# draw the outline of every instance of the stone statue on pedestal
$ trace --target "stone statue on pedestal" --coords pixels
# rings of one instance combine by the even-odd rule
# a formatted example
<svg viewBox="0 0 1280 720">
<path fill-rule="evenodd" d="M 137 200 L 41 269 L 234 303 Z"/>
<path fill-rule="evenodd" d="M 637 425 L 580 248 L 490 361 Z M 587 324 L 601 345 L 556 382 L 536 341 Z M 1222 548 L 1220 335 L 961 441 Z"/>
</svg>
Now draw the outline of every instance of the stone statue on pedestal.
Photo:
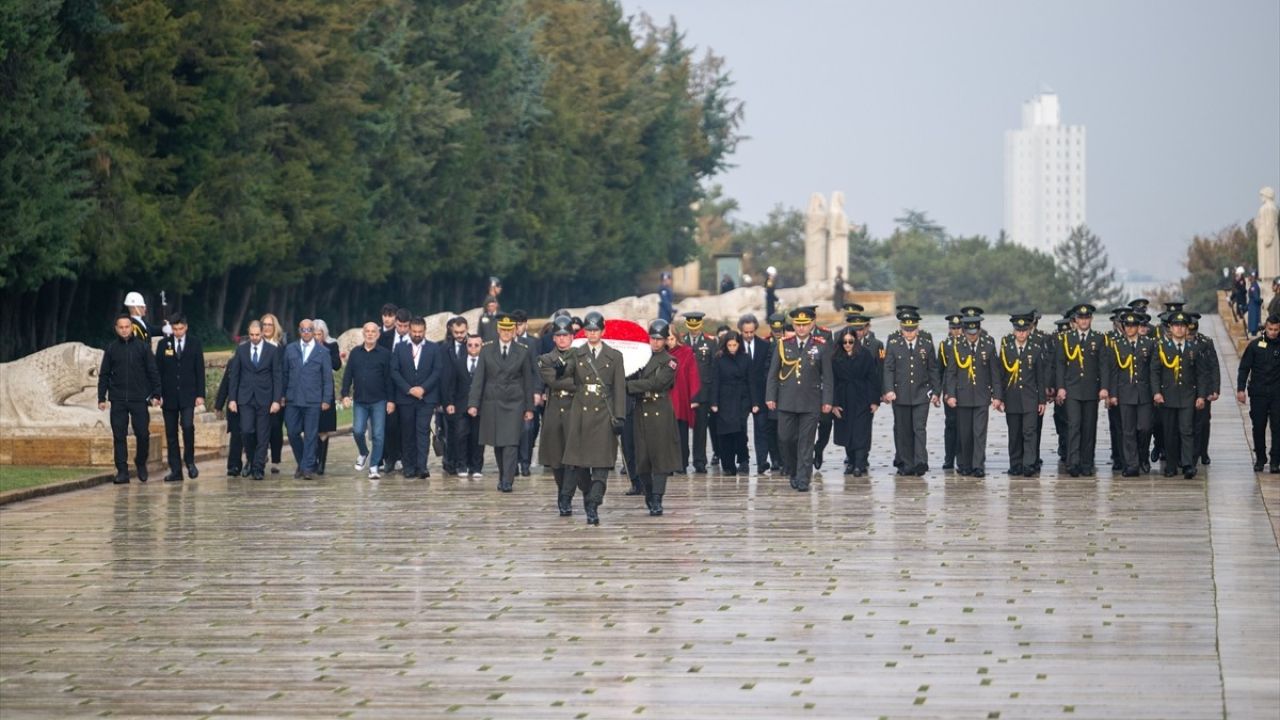
<svg viewBox="0 0 1280 720">
<path fill-rule="evenodd" d="M 1259 209 L 1254 223 L 1257 235 L 1258 269 L 1259 282 L 1267 288 L 1273 279 L 1280 275 L 1280 238 L 1277 223 L 1280 216 L 1275 201 L 1275 191 L 1270 187 L 1263 187 L 1260 192 L 1263 203 Z"/>
</svg>

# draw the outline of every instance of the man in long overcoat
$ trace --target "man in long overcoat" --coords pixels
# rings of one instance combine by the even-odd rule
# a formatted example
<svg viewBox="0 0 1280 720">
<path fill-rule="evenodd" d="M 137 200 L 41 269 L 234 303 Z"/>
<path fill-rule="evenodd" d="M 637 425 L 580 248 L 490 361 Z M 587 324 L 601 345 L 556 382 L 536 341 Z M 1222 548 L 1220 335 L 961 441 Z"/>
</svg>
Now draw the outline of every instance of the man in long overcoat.
<svg viewBox="0 0 1280 720">
<path fill-rule="evenodd" d="M 534 407 L 533 392 L 533 370 L 526 346 L 514 340 L 516 323 L 509 313 L 499 313 L 496 318 L 498 340 L 488 343 L 481 349 L 468 400 L 468 415 L 479 418 L 479 440 L 481 444 L 494 447 L 499 467 L 498 490 L 511 493 L 516 470 L 516 458 L 525 423 L 532 421 Z"/>
<path fill-rule="evenodd" d="M 670 333 L 669 322 L 659 319 L 650 323 L 648 330 L 652 355 L 644 368 L 633 378 L 626 381 L 627 392 L 636 398 L 633 425 L 636 454 L 636 467 L 646 499 L 651 516 L 663 516 L 663 501 L 668 475 L 681 469 L 683 465 L 675 416 L 668 394 L 675 385 L 678 362 L 666 352 L 666 341 Z"/>
<path fill-rule="evenodd" d="M 552 335 L 554 347 L 550 352 L 540 355 L 537 362 L 539 374 L 546 387 L 547 399 L 545 407 L 539 449 L 539 463 L 552 470 L 557 486 L 557 503 L 560 517 L 572 516 L 572 502 L 576 486 L 576 477 L 571 473 L 567 473 L 563 461 L 567 435 L 569 414 L 573 403 L 575 386 L 573 377 L 565 375 L 568 357 L 573 351 L 571 345 L 573 337 L 572 322 L 570 316 L 562 315 L 554 318 Z"/>
<path fill-rule="evenodd" d="M 564 375 L 574 378 L 576 391 L 570 414 L 564 464 L 575 468 L 579 490 L 583 493 L 588 525 L 599 525 L 598 508 L 604 498 L 608 473 L 615 466 L 618 446 L 617 436 L 625 421 L 625 372 L 621 353 L 602 342 L 605 320 L 599 312 L 590 312 L 584 319 L 583 329 L 588 342 L 571 353 Z"/>
</svg>

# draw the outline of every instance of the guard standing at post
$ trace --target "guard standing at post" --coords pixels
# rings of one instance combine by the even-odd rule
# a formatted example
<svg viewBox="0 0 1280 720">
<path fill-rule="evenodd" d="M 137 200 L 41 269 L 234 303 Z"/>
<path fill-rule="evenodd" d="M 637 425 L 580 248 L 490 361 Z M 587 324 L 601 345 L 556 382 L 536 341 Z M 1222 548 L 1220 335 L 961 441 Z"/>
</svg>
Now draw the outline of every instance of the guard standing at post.
<svg viewBox="0 0 1280 720">
<path fill-rule="evenodd" d="M 1280 474 L 1280 314 L 1272 314 L 1267 318 L 1263 334 L 1250 342 L 1241 357 L 1236 384 L 1236 400 L 1243 405 L 1248 399 L 1255 455 L 1254 471 L 1261 472 L 1267 461 L 1267 427 L 1270 423 L 1270 454 L 1269 471 L 1273 474 Z"/>
<path fill-rule="evenodd" d="M 791 488 L 803 493 L 809 490 L 813 469 L 811 460 L 817 432 L 820 414 L 830 413 L 834 395 L 834 380 L 830 347 L 811 336 L 816 306 L 794 308 L 789 314 L 796 336 L 777 345 L 772 356 L 766 388 L 766 407 L 778 412 L 778 436 L 783 463 L 791 472 Z"/>
<path fill-rule="evenodd" d="M 567 360 L 572 351 L 573 334 L 570 316 L 562 315 L 553 319 L 552 337 L 555 347 L 549 352 L 539 356 L 537 362 L 539 374 L 546 387 L 547 396 L 539 449 L 539 462 L 543 467 L 551 468 L 557 485 L 557 504 L 560 517 L 572 516 L 572 502 L 576 485 L 576 477 L 566 471 L 563 460 L 567 435 L 568 420 L 576 387 L 573 377 L 565 375 Z"/>
<path fill-rule="evenodd" d="M 568 359 L 565 375 L 572 378 L 576 389 L 571 411 L 563 463 L 574 468 L 579 490 L 583 493 L 587 524 L 599 525 L 598 508 L 604 498 L 609 471 L 616 465 L 619 436 L 625 422 L 625 373 L 622 354 L 602 341 L 606 321 L 601 314 L 593 311 L 585 315 L 583 327 L 588 342 L 575 349 Z"/>
<path fill-rule="evenodd" d="M 675 417 L 669 394 L 675 384 L 678 364 L 666 351 L 666 340 L 670 333 L 669 323 L 659 318 L 649 324 L 648 331 L 652 356 L 635 377 L 626 381 L 627 393 L 636 398 L 633 426 L 636 461 L 636 468 L 651 517 L 664 515 L 663 499 L 669 475 L 681 468 L 680 447 Z"/>
</svg>

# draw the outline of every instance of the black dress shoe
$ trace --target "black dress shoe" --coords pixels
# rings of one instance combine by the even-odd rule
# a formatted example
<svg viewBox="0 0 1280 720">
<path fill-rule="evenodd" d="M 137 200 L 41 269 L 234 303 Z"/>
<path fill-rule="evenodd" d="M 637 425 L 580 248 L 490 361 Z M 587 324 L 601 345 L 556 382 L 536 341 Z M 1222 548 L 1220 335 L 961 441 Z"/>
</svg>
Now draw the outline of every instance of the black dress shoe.
<svg viewBox="0 0 1280 720">
<path fill-rule="evenodd" d="M 117 473 L 113 481 L 114 484 L 126 484 L 130 482 L 130 478 L 128 472 L 122 473 Z"/>
<path fill-rule="evenodd" d="M 1112 472 L 1119 472 L 1123 471 L 1123 463 L 1119 462 L 1113 462 L 1112 467 Z"/>
<path fill-rule="evenodd" d="M 295 479 L 301 479 L 303 476 L 303 471 L 299 468 L 294 470 L 293 477 Z"/>
<path fill-rule="evenodd" d="M 183 482 L 183 477 L 181 472 L 170 472 L 164 476 L 163 481 L 167 483 L 172 482 Z"/>
<path fill-rule="evenodd" d="M 1280 474 L 1280 464 L 1272 463 L 1270 466 L 1269 470 L 1271 474 Z"/>
<path fill-rule="evenodd" d="M 264 473 L 258 472 L 252 475 L 253 480 L 258 481 L 262 481 L 264 478 Z"/>
<path fill-rule="evenodd" d="M 822 465 L 823 460 L 821 456 L 815 455 L 813 462 L 814 469 L 820 469 Z"/>
<path fill-rule="evenodd" d="M 757 474 L 764 474 L 768 472 L 771 466 L 768 465 L 758 465 L 757 468 Z"/>
<path fill-rule="evenodd" d="M 1201 465 L 1211 465 L 1211 459 L 1207 454 L 1201 457 Z"/>
<path fill-rule="evenodd" d="M 1153 449 L 1150 454 L 1150 462 L 1158 462 L 1161 458 L 1161 454 L 1159 450 Z"/>
<path fill-rule="evenodd" d="M 862 477 L 864 474 L 863 470 L 859 468 L 854 468 L 851 474 L 855 477 Z"/>
<path fill-rule="evenodd" d="M 905 467 L 897 469 L 896 473 L 897 476 L 911 476 L 913 473 L 909 470 Z"/>
<path fill-rule="evenodd" d="M 599 525 L 600 523 L 597 508 L 593 506 L 586 507 L 586 519 L 588 525 Z"/>
<path fill-rule="evenodd" d="M 227 468 L 227 477 L 239 477 L 242 473 L 242 468 Z"/>
<path fill-rule="evenodd" d="M 1262 472 L 1266 464 L 1262 461 L 1257 461 L 1253 466 L 1254 472 Z"/>
<path fill-rule="evenodd" d="M 811 486 L 807 483 L 797 483 L 795 489 L 799 492 L 809 492 Z"/>
<path fill-rule="evenodd" d="M 1184 479 L 1191 479 L 1195 478 L 1197 474 L 1197 470 L 1194 465 L 1184 468 L 1183 474 Z"/>
<path fill-rule="evenodd" d="M 633 485 L 632 487 L 627 490 L 624 494 L 627 496 L 635 496 L 643 494 L 643 490 Z"/>
<path fill-rule="evenodd" d="M 1077 466 L 1071 466 L 1068 470 L 1068 474 L 1072 477 L 1079 477 L 1081 474 L 1080 468 Z"/>
<path fill-rule="evenodd" d="M 799 486 L 796 478 L 792 477 L 791 479 L 790 477 L 790 487 L 793 489 L 798 489 Z"/>
<path fill-rule="evenodd" d="M 706 474 L 708 469 L 704 466 L 700 467 L 695 466 L 694 473 L 697 474 Z"/>
<path fill-rule="evenodd" d="M 143 470 L 138 470 L 138 478 L 139 482 L 144 483 L 148 481 L 149 477 L 148 473 Z"/>
<path fill-rule="evenodd" d="M 1163 472 L 1163 476 L 1167 478 L 1174 477 L 1177 475 L 1177 470 L 1172 468 L 1168 468 Z"/>
<path fill-rule="evenodd" d="M 302 477 L 304 480 L 308 480 L 308 481 L 313 479 L 313 473 L 309 471 L 307 471 L 303 473 Z"/>
<path fill-rule="evenodd" d="M 251 467 L 244 467 L 242 474 L 243 477 L 249 477 L 254 475 L 253 471 Z M 259 472 L 258 475 L 262 475 Z"/>
<path fill-rule="evenodd" d="M 977 469 L 972 472 L 972 476 L 976 478 L 981 478 L 985 477 L 985 471 L 982 469 Z"/>
<path fill-rule="evenodd" d="M 921 477 L 925 476 L 929 472 L 929 468 L 928 464 L 922 464 L 916 466 L 914 470 L 914 474 Z"/>
<path fill-rule="evenodd" d="M 957 470 L 957 474 L 961 476 L 968 476 L 972 474 L 971 470 L 967 468 L 961 468 Z"/>
<path fill-rule="evenodd" d="M 520 467 L 520 473 L 522 476 L 529 477 L 531 474 L 530 465 L 526 464 Z"/>
<path fill-rule="evenodd" d="M 1092 477 L 1096 475 L 1096 467 L 1091 465 L 1081 469 L 1081 474 L 1087 477 Z"/>
<path fill-rule="evenodd" d="M 1026 468 L 1019 466 L 1011 466 L 1006 472 L 1006 474 L 1014 476 L 1020 476 L 1025 474 Z"/>
<path fill-rule="evenodd" d="M 194 463 L 190 463 L 186 465 L 187 470 L 187 474 L 191 479 L 195 479 L 199 476 L 199 471 L 197 467 Z"/>
<path fill-rule="evenodd" d="M 945 462 L 941 467 L 942 470 L 954 470 L 954 462 Z"/>
</svg>

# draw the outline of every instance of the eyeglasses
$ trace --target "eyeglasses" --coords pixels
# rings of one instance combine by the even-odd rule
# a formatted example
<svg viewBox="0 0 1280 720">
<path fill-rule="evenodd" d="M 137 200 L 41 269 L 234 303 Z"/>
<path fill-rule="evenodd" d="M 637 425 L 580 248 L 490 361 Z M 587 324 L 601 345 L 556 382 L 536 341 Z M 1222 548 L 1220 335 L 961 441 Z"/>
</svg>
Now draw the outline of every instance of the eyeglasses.
<svg viewBox="0 0 1280 720">
<path fill-rule="evenodd" d="M 311 327 L 300 327 L 299 330 L 302 333 L 313 333 L 314 329 Z"/>
<path fill-rule="evenodd" d="M 842 341 L 843 346 L 844 345 L 851 345 L 855 344 L 855 340 L 847 339 Z"/>
</svg>

